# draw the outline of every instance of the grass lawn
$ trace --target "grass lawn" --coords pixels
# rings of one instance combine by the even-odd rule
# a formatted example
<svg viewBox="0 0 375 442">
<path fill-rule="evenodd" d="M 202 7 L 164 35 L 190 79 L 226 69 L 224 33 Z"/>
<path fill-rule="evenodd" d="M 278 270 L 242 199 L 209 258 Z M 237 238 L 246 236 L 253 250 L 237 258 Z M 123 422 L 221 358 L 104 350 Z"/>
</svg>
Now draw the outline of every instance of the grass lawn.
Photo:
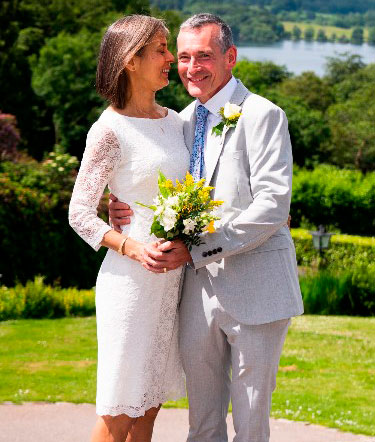
<svg viewBox="0 0 375 442">
<path fill-rule="evenodd" d="M 315 30 L 315 39 L 319 29 L 323 29 L 329 38 L 332 34 L 336 34 L 336 38 L 338 38 L 342 35 L 344 35 L 350 40 L 352 34 L 353 28 L 348 29 L 325 25 L 320 25 L 312 23 L 300 22 L 294 22 L 284 21 L 283 24 L 286 32 L 292 32 L 294 26 L 298 26 L 301 30 L 303 35 L 306 28 L 311 27 Z M 368 28 L 364 28 L 364 40 L 367 41 L 368 39 Z"/>
<path fill-rule="evenodd" d="M 375 318 L 307 316 L 295 318 L 289 332 L 281 361 L 277 388 L 273 398 L 272 417 L 307 421 L 367 435 L 375 435 Z M 19 320 L 0 323 L 0 401 L 10 401 L 18 403 L 24 401 L 48 401 L 95 402 L 96 346 L 95 317 L 85 318 L 68 318 L 56 320 Z M 187 407 L 187 400 L 166 403 L 168 407 Z"/>
</svg>

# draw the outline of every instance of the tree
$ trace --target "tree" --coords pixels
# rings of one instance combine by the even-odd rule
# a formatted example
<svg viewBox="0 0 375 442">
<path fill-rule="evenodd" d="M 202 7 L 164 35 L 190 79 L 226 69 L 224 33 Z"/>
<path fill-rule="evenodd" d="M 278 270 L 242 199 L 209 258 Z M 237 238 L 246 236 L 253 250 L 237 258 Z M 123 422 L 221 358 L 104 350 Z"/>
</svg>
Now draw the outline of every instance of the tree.
<svg viewBox="0 0 375 442">
<path fill-rule="evenodd" d="M 327 57 L 326 68 L 326 78 L 329 84 L 334 85 L 344 80 L 345 78 L 363 68 L 365 65 L 362 60 L 362 57 L 356 54 L 351 54 L 347 52 L 340 54 L 336 57 Z"/>
<path fill-rule="evenodd" d="M 317 35 L 316 40 L 320 42 L 326 42 L 328 39 L 324 30 L 325 29 L 320 28 L 317 33 Z"/>
<path fill-rule="evenodd" d="M 368 43 L 371 45 L 375 45 L 375 27 L 371 27 L 369 30 L 368 37 Z"/>
<path fill-rule="evenodd" d="M 242 81 L 245 86 L 253 92 L 263 94 L 272 87 L 280 83 L 285 79 L 290 77 L 291 75 L 287 70 L 285 66 L 278 66 L 271 62 L 254 62 L 246 60 L 241 60 L 236 65 L 233 71 L 233 74 Z"/>
<path fill-rule="evenodd" d="M 329 133 L 329 129 L 322 112 L 319 110 L 309 108 L 307 104 L 300 98 L 293 96 L 288 96 L 283 94 L 278 90 L 272 90 L 268 92 L 267 97 L 283 109 L 287 116 L 293 151 L 293 160 L 297 165 L 307 167 L 312 167 L 321 162 L 325 162 L 328 158 L 328 154 L 326 151 L 326 144 L 330 137 Z"/>
<path fill-rule="evenodd" d="M 301 38 L 302 33 L 301 29 L 297 26 L 296 25 L 293 27 L 292 34 L 292 39 L 296 41 L 300 40 Z"/>
<path fill-rule="evenodd" d="M 278 88 L 284 96 L 295 97 L 299 99 L 310 108 L 322 111 L 323 112 L 333 103 L 334 99 L 331 89 L 326 81 L 317 76 L 314 72 L 305 72 L 298 76 L 286 79 L 282 82 Z"/>
<path fill-rule="evenodd" d="M 357 27 L 353 29 L 351 37 L 351 43 L 356 44 L 362 44 L 364 40 L 364 33 L 363 28 L 359 27 Z"/>
<path fill-rule="evenodd" d="M 358 90 L 345 102 L 331 106 L 328 112 L 329 124 L 332 136 L 332 160 L 338 165 L 342 167 L 356 168 L 364 172 L 375 170 L 375 104 L 373 98 L 374 93 L 372 85 L 368 85 Z"/>
<path fill-rule="evenodd" d="M 349 42 L 349 40 L 345 34 L 341 34 L 339 37 L 338 42 L 339 40 L 339 43 L 345 44 Z"/>
<path fill-rule="evenodd" d="M 304 34 L 304 39 L 307 41 L 313 41 L 314 39 L 315 32 L 313 27 L 307 27 Z"/>
<path fill-rule="evenodd" d="M 30 153 L 38 158 L 43 157 L 43 151 L 51 149 L 55 139 L 52 120 L 52 113 L 41 98 L 36 95 L 31 86 L 31 72 L 28 60 L 29 55 L 38 54 L 47 39 L 54 37 L 63 30 L 70 34 L 74 34 L 83 29 L 93 32 L 99 32 L 116 18 L 124 13 L 149 12 L 148 0 L 102 0 L 98 2 L 87 0 L 7 0 L 0 3 L 0 108 L 16 116 L 22 135 L 22 147 L 26 147 Z"/>
<path fill-rule="evenodd" d="M 53 111 L 53 119 L 55 127 L 56 143 L 60 144 L 71 154 L 81 157 L 84 147 L 87 130 L 97 117 L 104 102 L 97 95 L 94 87 L 95 83 L 96 59 L 100 41 L 100 33 L 93 34 L 83 30 L 73 36 L 62 32 L 56 37 L 49 39 L 40 52 L 39 58 L 34 55 L 30 59 L 32 70 L 32 85 L 36 94 L 43 98 L 48 107 Z"/>
</svg>

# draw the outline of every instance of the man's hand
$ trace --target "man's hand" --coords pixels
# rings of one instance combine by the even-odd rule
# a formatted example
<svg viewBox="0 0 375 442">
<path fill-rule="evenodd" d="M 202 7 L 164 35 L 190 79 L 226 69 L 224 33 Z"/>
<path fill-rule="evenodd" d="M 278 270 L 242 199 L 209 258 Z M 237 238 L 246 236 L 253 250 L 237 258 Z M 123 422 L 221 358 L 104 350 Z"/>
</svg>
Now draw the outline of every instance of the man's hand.
<svg viewBox="0 0 375 442">
<path fill-rule="evenodd" d="M 289 214 L 288 216 L 287 225 L 290 231 L 291 227 L 291 222 L 292 218 Z"/>
<path fill-rule="evenodd" d="M 180 240 L 173 241 L 167 241 L 159 244 L 157 250 L 153 247 L 145 248 L 144 257 L 147 264 L 142 264 L 146 269 L 156 273 L 162 273 L 166 271 L 173 270 L 183 265 L 188 262 L 192 262 L 191 256 L 185 244 Z"/>
<path fill-rule="evenodd" d="M 109 199 L 109 220 L 112 225 L 114 230 L 121 233 L 122 231 L 120 227 L 122 225 L 126 225 L 131 223 L 130 216 L 133 216 L 133 212 L 128 204 L 119 201 L 117 197 L 110 192 Z"/>
</svg>

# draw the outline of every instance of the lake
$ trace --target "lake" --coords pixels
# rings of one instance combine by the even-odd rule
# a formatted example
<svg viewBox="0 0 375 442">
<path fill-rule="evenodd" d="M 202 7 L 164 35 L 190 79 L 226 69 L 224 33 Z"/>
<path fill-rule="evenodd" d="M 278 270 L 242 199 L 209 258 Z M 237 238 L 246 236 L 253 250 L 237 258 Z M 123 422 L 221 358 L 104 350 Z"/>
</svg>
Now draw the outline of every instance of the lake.
<svg viewBox="0 0 375 442">
<path fill-rule="evenodd" d="M 271 61 L 279 65 L 285 65 L 287 69 L 297 75 L 305 71 L 313 71 L 320 76 L 324 75 L 325 71 L 326 56 L 335 56 L 339 53 L 348 52 L 351 54 L 357 54 L 361 56 L 364 63 L 375 63 L 375 46 L 371 46 L 367 44 L 357 45 L 349 44 L 313 42 L 284 40 L 270 45 L 255 45 L 238 47 L 238 59 L 247 58 L 253 61 Z"/>
</svg>

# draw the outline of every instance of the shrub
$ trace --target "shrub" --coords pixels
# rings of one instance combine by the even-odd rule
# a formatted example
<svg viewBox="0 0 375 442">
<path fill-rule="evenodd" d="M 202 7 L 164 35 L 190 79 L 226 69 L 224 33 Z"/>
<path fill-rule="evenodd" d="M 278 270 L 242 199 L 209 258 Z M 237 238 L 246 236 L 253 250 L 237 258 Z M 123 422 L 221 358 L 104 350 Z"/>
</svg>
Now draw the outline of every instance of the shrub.
<svg viewBox="0 0 375 442">
<path fill-rule="evenodd" d="M 12 287 L 17 281 L 24 283 L 40 273 L 44 275 L 48 284 L 56 281 L 63 287 L 76 286 L 82 288 L 88 288 L 94 285 L 98 268 L 103 257 L 104 249 L 96 254 L 68 225 L 68 206 L 75 178 L 73 167 L 78 162 L 68 154 L 56 154 L 39 163 L 31 159 L 22 163 L 3 162 L 0 166 L 0 217 L 2 221 L 0 225 L 1 246 L 0 255 L 0 272 L 2 276 L 2 283 Z"/>
<path fill-rule="evenodd" d="M 12 160 L 18 157 L 17 147 L 20 141 L 20 135 L 17 126 L 16 117 L 10 114 L 5 114 L 0 112 L 0 160 L 6 160 L 4 159 Z"/>
<path fill-rule="evenodd" d="M 301 277 L 301 289 L 303 293 L 306 311 L 310 313 L 333 314 L 345 314 L 367 316 L 375 316 L 375 238 L 341 235 L 333 235 L 331 245 L 324 253 L 325 271 L 315 275 L 310 273 L 306 276 Z M 295 245 L 298 264 L 304 268 L 315 268 L 319 257 L 317 250 L 313 249 L 311 237 L 305 229 L 292 229 L 292 235 Z"/>
<path fill-rule="evenodd" d="M 95 296 L 93 290 L 78 290 L 73 288 L 65 289 L 44 284 L 44 278 L 39 276 L 32 281 L 27 282 L 25 286 L 18 284 L 12 288 L 8 288 L 4 286 L 0 287 L 0 320 L 27 318 L 55 318 L 67 316 L 88 316 L 95 313 Z"/>
<path fill-rule="evenodd" d="M 321 224 L 345 233 L 371 236 L 375 235 L 375 173 L 369 173 L 365 175 L 358 171 L 339 169 L 335 167 L 321 165 L 311 171 L 303 169 L 295 168 L 293 180 L 293 188 L 291 210 L 293 221 L 296 226 L 307 225 L 316 227 Z"/>
</svg>

